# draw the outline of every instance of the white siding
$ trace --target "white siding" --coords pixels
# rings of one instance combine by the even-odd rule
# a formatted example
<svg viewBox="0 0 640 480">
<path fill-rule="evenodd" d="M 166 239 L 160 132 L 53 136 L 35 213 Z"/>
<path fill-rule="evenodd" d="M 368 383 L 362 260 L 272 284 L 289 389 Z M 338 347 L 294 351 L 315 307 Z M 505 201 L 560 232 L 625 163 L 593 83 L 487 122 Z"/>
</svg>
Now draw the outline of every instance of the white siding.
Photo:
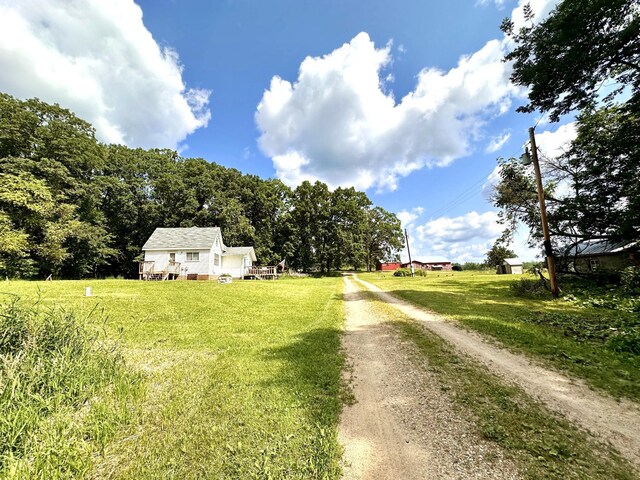
<svg viewBox="0 0 640 480">
<path fill-rule="evenodd" d="M 240 278 L 244 276 L 244 268 L 247 266 L 251 266 L 252 262 L 248 255 L 225 255 L 222 259 L 222 266 L 221 273 L 227 273 L 236 278 Z"/>
<path fill-rule="evenodd" d="M 212 256 L 208 250 L 187 250 L 190 252 L 199 252 L 199 261 L 186 261 L 186 255 L 187 251 L 168 250 L 164 251 L 145 251 L 145 261 L 155 261 L 154 271 L 161 271 L 167 267 L 170 253 L 175 253 L 175 261 L 181 263 L 181 274 L 193 274 L 208 275 L 213 274 L 210 264 L 212 264 Z"/>
</svg>

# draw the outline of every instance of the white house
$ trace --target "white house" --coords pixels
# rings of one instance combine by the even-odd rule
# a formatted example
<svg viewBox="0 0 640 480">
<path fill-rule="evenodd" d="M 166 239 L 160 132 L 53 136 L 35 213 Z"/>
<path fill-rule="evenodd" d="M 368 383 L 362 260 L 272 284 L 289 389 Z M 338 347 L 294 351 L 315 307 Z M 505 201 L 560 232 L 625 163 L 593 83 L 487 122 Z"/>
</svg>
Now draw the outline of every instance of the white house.
<svg viewBox="0 0 640 480">
<path fill-rule="evenodd" d="M 522 262 L 517 258 L 508 258 L 503 260 L 502 264 L 497 266 L 496 274 L 523 274 L 523 266 Z"/>
<path fill-rule="evenodd" d="M 191 227 L 189 228 L 157 228 L 143 246 L 144 260 L 140 265 L 140 279 L 180 279 L 207 280 L 216 278 L 222 274 L 229 274 L 236 278 L 243 278 L 246 268 L 252 266 L 257 259 L 253 247 L 228 247 L 224 245 L 220 228 L 216 227 L 207 228 Z"/>
</svg>

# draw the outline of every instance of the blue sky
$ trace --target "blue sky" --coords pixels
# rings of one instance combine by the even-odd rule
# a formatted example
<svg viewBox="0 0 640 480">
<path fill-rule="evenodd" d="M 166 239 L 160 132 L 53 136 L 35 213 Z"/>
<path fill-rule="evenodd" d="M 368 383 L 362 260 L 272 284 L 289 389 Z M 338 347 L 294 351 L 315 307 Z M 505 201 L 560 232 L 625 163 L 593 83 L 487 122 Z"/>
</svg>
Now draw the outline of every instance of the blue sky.
<svg viewBox="0 0 640 480">
<path fill-rule="evenodd" d="M 514 113 L 527 92 L 508 83 L 510 66 L 500 61 L 509 44 L 498 28 L 504 17 L 520 20 L 523 0 L 377 1 L 140 0 L 84 1 L 0 0 L 0 90 L 21 98 L 35 97 L 66 106 L 95 125 L 100 140 L 134 146 L 176 148 L 186 157 L 199 157 L 263 177 L 278 177 L 293 187 L 303 179 L 319 179 L 333 186 L 353 186 L 366 191 L 373 202 L 399 215 L 410 232 L 415 258 L 445 257 L 455 261 L 479 261 L 500 232 L 496 210 L 487 198 L 497 156 L 520 155 L 529 127 L 537 123 L 540 147 L 551 155 L 575 134 L 571 122 L 552 126 L 536 116 Z M 537 251 L 525 248 L 526 232 L 521 231 L 513 248 L 520 257 L 532 260 Z M 554 5 L 554 0 L 533 0 L 533 9 L 541 19 Z"/>
</svg>

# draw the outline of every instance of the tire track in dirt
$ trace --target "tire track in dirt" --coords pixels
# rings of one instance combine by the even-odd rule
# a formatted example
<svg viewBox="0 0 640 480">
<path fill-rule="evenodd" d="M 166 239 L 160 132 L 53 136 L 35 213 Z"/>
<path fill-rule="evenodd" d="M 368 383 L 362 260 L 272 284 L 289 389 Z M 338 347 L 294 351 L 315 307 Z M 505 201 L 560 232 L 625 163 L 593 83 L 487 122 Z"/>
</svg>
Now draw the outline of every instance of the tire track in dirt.
<svg viewBox="0 0 640 480">
<path fill-rule="evenodd" d="M 471 423 L 453 410 L 452 402 L 427 368 L 420 368 L 409 358 L 414 344 L 402 340 L 395 330 L 358 289 L 351 279 L 345 277 L 346 333 L 342 342 L 352 367 L 346 372 L 347 379 L 351 384 L 356 403 L 344 407 L 339 430 L 339 439 L 345 449 L 343 465 L 346 479 L 401 479 L 406 480 L 431 478 L 446 479 L 512 479 L 521 478 L 516 466 L 505 458 L 500 447 L 482 438 Z"/>
<path fill-rule="evenodd" d="M 542 366 L 523 356 L 515 354 L 489 343 L 479 334 L 462 329 L 449 320 L 420 308 L 400 299 L 372 284 L 356 277 L 357 281 L 380 298 L 406 315 L 421 322 L 430 330 L 452 345 L 459 351 L 470 356 L 479 361 L 501 377 L 516 384 L 530 395 L 544 403 L 550 409 L 560 413 L 573 423 L 585 429 L 601 440 L 608 442 L 633 464 L 640 468 L 640 405 L 625 399 L 618 400 L 591 390 L 583 381 L 571 378 Z"/>
</svg>

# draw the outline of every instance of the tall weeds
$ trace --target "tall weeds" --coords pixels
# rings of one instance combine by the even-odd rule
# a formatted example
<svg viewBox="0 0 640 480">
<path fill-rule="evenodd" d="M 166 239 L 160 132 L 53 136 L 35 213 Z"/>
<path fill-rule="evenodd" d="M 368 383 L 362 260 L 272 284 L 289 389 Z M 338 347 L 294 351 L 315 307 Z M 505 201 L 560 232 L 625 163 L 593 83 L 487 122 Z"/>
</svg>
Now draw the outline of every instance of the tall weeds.
<svg viewBox="0 0 640 480">
<path fill-rule="evenodd" d="M 95 323 L 77 317 L 74 313 L 57 308 L 43 309 L 37 306 L 24 306 L 17 299 L 0 306 L 0 478 L 79 478 L 91 469 L 94 454 L 102 450 L 119 427 L 133 420 L 141 387 L 140 377 L 128 370 L 120 353 L 113 342 L 107 341 Z"/>
</svg>

